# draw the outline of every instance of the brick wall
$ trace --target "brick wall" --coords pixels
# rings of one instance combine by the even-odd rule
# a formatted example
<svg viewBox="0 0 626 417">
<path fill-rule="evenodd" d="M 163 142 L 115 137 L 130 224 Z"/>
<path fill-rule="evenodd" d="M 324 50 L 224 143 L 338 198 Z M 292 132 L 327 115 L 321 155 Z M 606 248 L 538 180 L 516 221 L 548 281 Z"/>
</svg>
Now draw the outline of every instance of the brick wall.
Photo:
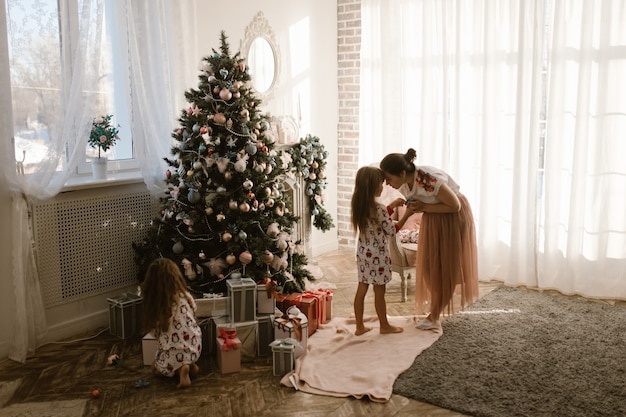
<svg viewBox="0 0 626 417">
<path fill-rule="evenodd" d="M 337 214 L 336 223 L 339 243 L 339 247 L 354 247 L 355 237 L 350 224 L 350 200 L 353 188 L 355 172 L 358 168 L 359 122 L 360 55 L 361 33 L 361 0 L 337 0 L 337 26 L 338 98 L 337 157 L 338 164 L 337 187 Z"/>
</svg>

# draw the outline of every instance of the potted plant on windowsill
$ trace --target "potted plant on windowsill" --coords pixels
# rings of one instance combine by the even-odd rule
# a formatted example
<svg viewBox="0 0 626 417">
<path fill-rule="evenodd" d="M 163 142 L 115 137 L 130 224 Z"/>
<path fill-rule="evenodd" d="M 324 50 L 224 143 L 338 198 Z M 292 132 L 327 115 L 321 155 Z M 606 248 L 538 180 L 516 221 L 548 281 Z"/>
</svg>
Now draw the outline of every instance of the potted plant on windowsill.
<svg viewBox="0 0 626 417">
<path fill-rule="evenodd" d="M 102 156 L 102 153 L 108 151 L 111 147 L 115 145 L 116 141 L 120 139 L 118 135 L 119 130 L 119 126 L 114 126 L 111 124 L 112 114 L 93 118 L 92 126 L 89 138 L 89 146 L 98 149 L 98 156 L 92 159 L 92 165 L 94 177 L 97 179 L 102 179 L 106 177 L 107 167 L 107 158 Z"/>
</svg>

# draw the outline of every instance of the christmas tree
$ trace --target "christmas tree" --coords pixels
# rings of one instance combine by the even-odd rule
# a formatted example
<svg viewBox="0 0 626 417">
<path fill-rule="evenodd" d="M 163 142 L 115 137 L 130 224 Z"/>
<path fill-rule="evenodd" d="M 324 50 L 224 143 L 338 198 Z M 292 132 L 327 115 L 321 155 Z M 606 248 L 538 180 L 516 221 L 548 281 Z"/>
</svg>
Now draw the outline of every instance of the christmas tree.
<svg viewBox="0 0 626 417">
<path fill-rule="evenodd" d="M 179 125 L 172 133 L 175 142 L 171 150 L 172 157 L 163 158 L 169 166 L 165 174 L 167 189 L 161 200 L 161 209 L 146 238 L 134 246 L 141 282 L 149 262 L 159 257 L 166 257 L 178 262 L 188 281 L 190 290 L 196 295 L 226 292 L 226 278 L 243 276 L 259 282 L 269 279 L 276 282 L 283 292 L 303 292 L 305 279 L 314 279 L 305 267 L 308 260 L 297 242 L 292 241 L 293 225 L 300 219 L 292 213 L 292 203 L 285 194 L 284 179 L 294 171 L 292 151 L 277 151 L 270 123 L 271 117 L 260 110 L 261 101 L 250 87 L 250 76 L 244 59 L 237 53 L 231 57 L 226 35 L 222 31 L 220 51 L 203 58 L 198 87 L 184 92 L 189 105 L 180 112 Z"/>
</svg>

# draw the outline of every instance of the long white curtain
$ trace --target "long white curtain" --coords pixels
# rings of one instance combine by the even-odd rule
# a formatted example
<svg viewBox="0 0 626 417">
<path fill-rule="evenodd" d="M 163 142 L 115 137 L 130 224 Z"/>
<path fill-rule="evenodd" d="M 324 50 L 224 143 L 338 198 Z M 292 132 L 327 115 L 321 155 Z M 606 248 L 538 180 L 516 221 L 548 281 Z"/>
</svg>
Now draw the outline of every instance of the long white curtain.
<svg viewBox="0 0 626 417">
<path fill-rule="evenodd" d="M 455 178 L 471 202 L 477 222 L 480 279 L 499 279 L 510 285 L 525 285 L 596 297 L 626 298 L 626 266 L 626 212 L 624 203 L 626 164 L 617 163 L 618 155 L 624 154 L 626 143 L 621 136 L 626 132 L 626 95 L 609 94 L 625 85 L 619 78 L 626 61 L 626 39 L 622 26 L 625 3 L 617 1 L 576 0 L 556 3 L 561 7 L 552 11 L 550 0 L 456 0 L 362 0 L 362 25 L 360 131 L 360 164 L 376 161 L 388 152 L 403 152 L 411 146 L 418 151 L 418 163 L 442 167 Z"/>
<path fill-rule="evenodd" d="M 12 278 L 15 291 L 16 308 L 13 345 L 10 349 L 9 358 L 23 363 L 45 336 L 47 326 L 35 261 L 36 252 L 29 220 L 28 200 L 43 200 L 58 194 L 81 161 L 89 130 L 94 113 L 93 100 L 85 99 L 84 93 L 97 83 L 102 48 L 97 41 L 105 26 L 103 7 L 114 7 L 115 21 L 128 23 L 128 32 L 119 38 L 128 43 L 121 48 L 127 48 L 133 64 L 131 68 L 131 83 L 133 87 L 133 141 L 137 158 L 140 162 L 147 186 L 156 194 L 159 190 L 159 181 L 164 175 L 161 158 L 168 153 L 171 140 L 170 132 L 176 116 L 176 99 L 183 96 L 185 74 L 197 73 L 197 63 L 190 69 L 187 57 L 196 53 L 193 41 L 195 14 L 195 2 L 180 4 L 176 0 L 115 2 L 107 0 L 80 0 L 78 14 L 79 36 L 71 51 L 62 50 L 63 57 L 72 56 L 64 81 L 63 108 L 59 115 L 58 134 L 51 137 L 47 153 L 31 175 L 17 175 L 12 143 L 6 140 L 1 141 L 0 172 L 13 198 L 11 227 L 14 240 Z M 6 10 L 5 0 L 0 0 L 0 22 L 3 28 L 0 32 L 0 60 L 4 69 L 0 73 L 0 85 L 4 88 L 10 86 Z M 11 99 L 6 94 L 0 102 L 1 138 L 12 138 Z M 126 33 L 127 25 L 121 24 L 118 31 Z"/>
</svg>

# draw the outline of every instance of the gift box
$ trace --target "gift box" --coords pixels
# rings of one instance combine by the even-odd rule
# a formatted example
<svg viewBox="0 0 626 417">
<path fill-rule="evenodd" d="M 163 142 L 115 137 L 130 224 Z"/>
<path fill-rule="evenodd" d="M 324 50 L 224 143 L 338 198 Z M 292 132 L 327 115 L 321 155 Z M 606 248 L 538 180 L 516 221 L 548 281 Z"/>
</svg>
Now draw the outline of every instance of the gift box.
<svg viewBox="0 0 626 417">
<path fill-rule="evenodd" d="M 257 283 L 257 314 L 274 314 L 276 306 L 276 300 L 274 296 L 275 292 L 275 285 L 270 280 L 269 284 L 268 282 Z"/>
<path fill-rule="evenodd" d="M 197 322 L 201 329 L 202 333 L 202 355 L 207 355 L 211 356 L 216 354 L 217 348 L 216 342 L 217 334 L 216 325 L 215 320 L 220 318 L 212 317 L 206 317 L 202 318 L 198 318 Z"/>
<path fill-rule="evenodd" d="M 241 370 L 241 341 L 236 337 L 232 337 L 228 336 L 227 338 L 218 337 L 216 338 L 217 354 L 217 363 L 221 373 L 224 374 L 238 372 Z"/>
<path fill-rule="evenodd" d="M 250 322 L 256 320 L 256 305 L 257 297 L 256 293 L 257 289 L 257 285 L 255 281 L 250 278 L 231 278 L 226 281 L 228 291 L 230 318 L 231 322 Z"/>
<path fill-rule="evenodd" d="M 294 369 L 295 359 L 295 352 L 296 346 L 293 339 L 280 339 L 269 343 L 272 351 L 273 369 L 273 375 L 282 377 L 283 376 Z"/>
<path fill-rule="evenodd" d="M 229 331 L 236 330 L 237 337 L 241 343 L 240 351 L 241 351 L 241 362 L 253 361 L 257 357 L 258 321 L 232 323 L 225 317 L 220 317 L 215 319 L 215 321 L 217 336 L 220 337 L 220 333 L 224 330 Z"/>
<path fill-rule="evenodd" d="M 141 331 L 142 297 L 132 293 L 124 293 L 107 299 L 109 306 L 109 330 L 111 334 L 124 339 L 140 334 Z"/>
<path fill-rule="evenodd" d="M 147 333 L 142 339 L 142 347 L 143 365 L 152 365 L 156 357 L 156 353 L 158 348 L 158 341 L 152 333 Z"/>
<path fill-rule="evenodd" d="M 262 357 L 271 355 L 271 351 L 270 344 L 275 339 L 274 334 L 274 328 L 272 320 L 272 316 L 268 315 L 258 316 L 257 319 L 258 325 L 257 348 L 257 356 Z"/>
<path fill-rule="evenodd" d="M 289 338 L 297 340 L 306 352 L 307 347 L 308 337 L 308 321 L 306 316 L 301 311 L 297 315 L 293 314 L 289 314 L 282 316 L 271 316 L 273 321 L 274 335 L 275 340 L 285 339 Z"/>
<path fill-rule="evenodd" d="M 203 295 L 203 298 L 194 298 L 197 307 L 196 316 L 197 318 L 204 317 L 223 316 L 229 314 L 228 305 L 228 298 L 221 293 L 217 294 L 208 293 Z"/>
<path fill-rule="evenodd" d="M 331 290 L 320 290 L 325 292 L 326 305 L 325 316 L 325 321 L 322 323 L 326 323 L 329 322 L 332 318 L 332 309 L 333 291 Z"/>
<path fill-rule="evenodd" d="M 319 313 L 318 302 L 318 297 L 311 294 L 311 295 L 307 297 L 303 296 L 303 293 L 293 293 L 291 294 L 281 294 L 278 296 L 277 305 L 280 311 L 285 313 L 289 307 L 296 306 L 307 318 L 308 337 L 314 334 L 318 326 L 318 317 Z"/>
</svg>

